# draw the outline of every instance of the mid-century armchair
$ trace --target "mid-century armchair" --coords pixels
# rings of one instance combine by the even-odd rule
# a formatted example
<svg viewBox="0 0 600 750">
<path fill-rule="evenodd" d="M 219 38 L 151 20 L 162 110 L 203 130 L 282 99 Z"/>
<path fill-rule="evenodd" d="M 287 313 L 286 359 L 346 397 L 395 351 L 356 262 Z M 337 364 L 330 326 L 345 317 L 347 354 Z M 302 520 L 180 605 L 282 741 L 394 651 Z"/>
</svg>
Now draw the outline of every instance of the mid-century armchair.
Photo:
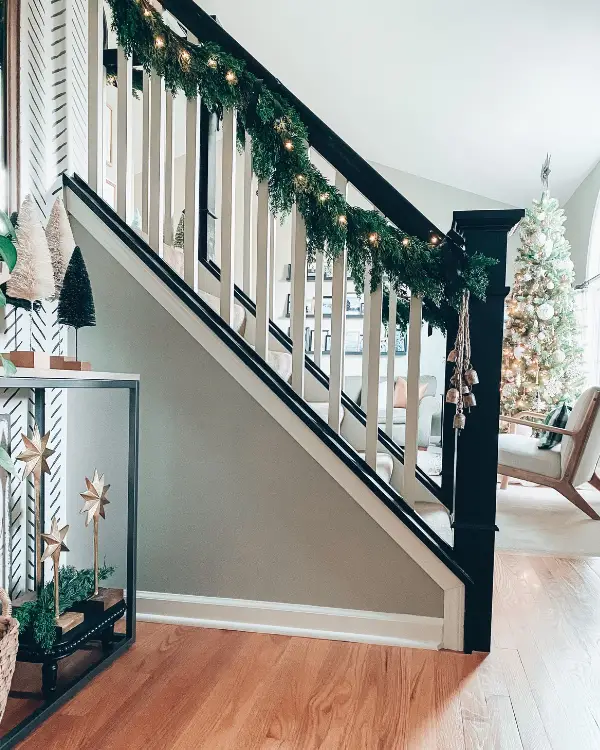
<svg viewBox="0 0 600 750">
<path fill-rule="evenodd" d="M 576 402 L 564 429 L 531 421 L 522 417 L 528 416 L 540 418 L 544 416 L 531 412 L 525 412 L 517 417 L 504 416 L 500 419 L 511 424 L 511 433 L 499 435 L 498 473 L 502 475 L 501 489 L 506 489 L 508 478 L 512 477 L 551 487 L 559 492 L 594 520 L 600 520 L 600 516 L 586 501 L 576 488 L 587 482 L 600 491 L 600 479 L 595 472 L 600 456 L 600 387 L 591 387 L 584 392 Z M 537 438 L 514 434 L 514 425 L 527 425 L 539 431 L 547 431 L 563 435 L 561 443 L 554 448 L 547 450 L 539 449 Z"/>
</svg>

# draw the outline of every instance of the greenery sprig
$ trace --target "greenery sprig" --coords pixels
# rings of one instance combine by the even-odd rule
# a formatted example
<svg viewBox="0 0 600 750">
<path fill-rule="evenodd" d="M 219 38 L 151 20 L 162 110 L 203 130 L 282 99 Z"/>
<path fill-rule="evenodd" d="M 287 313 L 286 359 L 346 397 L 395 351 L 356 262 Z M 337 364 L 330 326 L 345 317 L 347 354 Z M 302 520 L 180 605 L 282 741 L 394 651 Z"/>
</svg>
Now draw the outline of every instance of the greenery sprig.
<svg viewBox="0 0 600 750">
<path fill-rule="evenodd" d="M 376 211 L 351 206 L 341 194 L 310 161 L 307 144 L 308 132 L 297 112 L 284 98 L 247 69 L 244 62 L 229 54 L 213 42 L 200 40 L 198 45 L 175 33 L 145 0 L 107 0 L 112 12 L 112 23 L 119 45 L 148 72 L 152 70 L 164 79 L 166 89 L 174 93 L 181 89 L 187 97 L 200 96 L 209 110 L 221 117 L 224 111 L 233 108 L 237 111 L 238 143 L 244 145 L 246 132 L 251 138 L 252 168 L 259 180 L 268 182 L 271 212 L 283 219 L 296 202 L 306 224 L 308 257 L 313 260 L 315 252 L 322 250 L 331 261 L 346 248 L 350 272 L 358 289 L 363 287 L 366 266 L 370 263 L 372 291 L 381 282 L 391 285 L 398 294 L 398 322 L 404 325 L 408 320 L 408 290 L 424 298 L 424 316 L 431 324 L 444 329 L 449 314 L 459 308 L 463 291 L 467 288 L 475 297 L 484 298 L 488 281 L 488 268 L 496 262 L 480 254 L 469 257 L 462 246 L 433 236 L 428 243 L 394 226 Z"/>
<path fill-rule="evenodd" d="M 54 583 L 50 582 L 43 587 L 36 599 L 25 602 L 13 610 L 13 615 L 19 622 L 21 636 L 31 629 L 34 641 L 43 649 L 48 650 L 53 647 L 56 637 L 54 599 Z M 87 599 L 94 591 L 94 569 L 77 570 L 74 566 L 65 566 L 59 570 L 59 604 L 61 613 L 76 603 Z M 99 568 L 99 580 L 104 580 L 111 576 L 115 571 L 114 567 L 104 566 Z"/>
</svg>

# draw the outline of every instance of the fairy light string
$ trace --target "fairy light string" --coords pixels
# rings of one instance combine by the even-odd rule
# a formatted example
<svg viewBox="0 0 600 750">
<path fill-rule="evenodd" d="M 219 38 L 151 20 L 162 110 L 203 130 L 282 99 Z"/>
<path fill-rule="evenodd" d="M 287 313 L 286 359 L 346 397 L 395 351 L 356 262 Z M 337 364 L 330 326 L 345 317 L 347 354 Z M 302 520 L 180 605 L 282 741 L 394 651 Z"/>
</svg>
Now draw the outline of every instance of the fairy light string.
<svg viewBox="0 0 600 750">
<path fill-rule="evenodd" d="M 189 98 L 199 96 L 209 111 L 222 118 L 224 110 L 236 109 L 238 144 L 242 147 L 250 135 L 253 170 L 259 181 L 268 181 L 271 211 L 282 220 L 296 204 L 306 224 L 307 252 L 310 260 L 321 250 L 331 262 L 346 248 L 348 267 L 358 289 L 363 287 L 366 264 L 370 266 L 371 291 L 383 282 L 395 289 L 398 297 L 397 323 L 407 326 L 411 293 L 423 297 L 423 318 L 444 331 L 450 315 L 455 317 L 466 290 L 480 299 L 484 298 L 488 282 L 488 268 L 496 262 L 482 254 L 468 255 L 462 246 L 432 233 L 427 242 L 393 225 L 377 211 L 352 206 L 310 161 L 307 129 L 294 108 L 281 96 L 246 68 L 245 63 L 208 40 L 195 44 L 175 33 L 145 0 L 107 0 L 112 12 L 112 24 L 119 46 L 148 72 L 153 71 L 164 79 L 166 89 L 174 93 L 181 90 Z"/>
</svg>

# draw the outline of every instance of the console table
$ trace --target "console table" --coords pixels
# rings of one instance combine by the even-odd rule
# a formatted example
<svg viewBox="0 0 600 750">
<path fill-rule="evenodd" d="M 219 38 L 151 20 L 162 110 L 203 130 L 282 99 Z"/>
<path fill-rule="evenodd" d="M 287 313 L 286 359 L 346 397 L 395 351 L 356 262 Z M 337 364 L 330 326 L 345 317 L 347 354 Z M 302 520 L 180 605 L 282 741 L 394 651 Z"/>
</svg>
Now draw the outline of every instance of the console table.
<svg viewBox="0 0 600 750">
<path fill-rule="evenodd" d="M 51 649 L 44 650 L 28 639 L 20 639 L 18 661 L 41 663 L 43 692 L 40 697 L 43 703 L 0 738 L 0 750 L 14 746 L 74 695 L 90 680 L 117 659 L 135 641 L 136 603 L 136 554 L 139 423 L 139 379 L 138 375 L 52 370 L 31 370 L 19 368 L 14 376 L 0 376 L 0 389 L 24 389 L 33 395 L 36 422 L 43 436 L 46 422 L 45 390 L 52 389 L 119 389 L 128 391 L 127 527 L 126 580 L 126 597 L 101 613 L 91 615 L 57 641 Z M 60 660 L 95 641 L 100 641 L 102 648 L 102 658 L 69 682 L 56 684 Z M 125 632 L 115 632 L 113 625 L 125 615 Z M 42 487 L 41 517 L 44 517 L 43 499 L 45 494 Z"/>
</svg>

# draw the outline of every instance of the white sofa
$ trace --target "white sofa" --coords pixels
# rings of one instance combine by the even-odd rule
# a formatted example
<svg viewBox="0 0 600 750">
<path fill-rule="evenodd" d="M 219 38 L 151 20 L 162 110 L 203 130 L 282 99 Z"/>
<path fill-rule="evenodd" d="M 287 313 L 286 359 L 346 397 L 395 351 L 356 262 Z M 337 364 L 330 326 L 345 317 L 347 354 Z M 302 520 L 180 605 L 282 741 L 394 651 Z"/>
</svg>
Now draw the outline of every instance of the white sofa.
<svg viewBox="0 0 600 750">
<path fill-rule="evenodd" d="M 440 400 L 437 394 L 437 381 L 434 376 L 424 375 L 420 377 L 420 384 L 427 384 L 427 388 L 419 406 L 418 435 L 418 447 L 427 449 L 430 442 L 432 417 L 439 408 Z M 405 446 L 406 408 L 394 408 L 392 434 L 393 440 L 401 446 Z M 361 406 L 362 376 L 346 376 L 344 388 L 347 395 Z M 379 426 L 385 431 L 386 415 L 386 378 L 380 378 L 379 417 Z"/>
</svg>

